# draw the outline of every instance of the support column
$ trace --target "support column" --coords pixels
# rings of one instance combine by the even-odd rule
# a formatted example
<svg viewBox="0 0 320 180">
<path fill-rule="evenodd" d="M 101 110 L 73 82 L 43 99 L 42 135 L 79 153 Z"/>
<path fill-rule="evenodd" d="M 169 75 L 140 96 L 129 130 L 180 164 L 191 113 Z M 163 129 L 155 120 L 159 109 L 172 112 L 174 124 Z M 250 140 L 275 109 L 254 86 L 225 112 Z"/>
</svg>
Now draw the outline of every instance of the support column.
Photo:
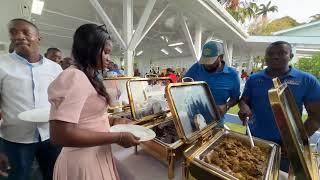
<svg viewBox="0 0 320 180">
<path fill-rule="evenodd" d="M 296 47 L 294 44 L 292 47 L 293 58 L 291 60 L 291 64 L 294 64 L 298 62 L 297 51 L 296 52 Z"/>
<path fill-rule="evenodd" d="M 253 62 L 254 64 L 253 60 L 254 62 L 254 58 L 251 54 L 250 56 L 250 60 L 249 58 L 248 66 L 246 67 L 248 67 L 247 71 L 248 73 L 252 72 L 253 68 Z"/>
<path fill-rule="evenodd" d="M 229 52 L 228 57 L 229 58 L 228 61 L 229 65 L 231 66 L 233 62 L 233 42 L 231 41 L 229 42 L 228 43 L 228 54 Z"/>
<path fill-rule="evenodd" d="M 186 18 L 181 14 L 177 15 L 179 16 L 179 20 L 181 24 L 182 29 L 186 38 L 187 43 L 191 52 L 193 58 L 193 60 L 194 58 L 197 63 L 198 59 L 196 53 L 195 47 L 189 30 L 186 20 Z"/>
<path fill-rule="evenodd" d="M 225 41 L 223 42 L 224 50 L 224 59 L 226 63 L 230 66 L 232 65 L 233 51 L 233 42 L 231 41 Z"/>
<path fill-rule="evenodd" d="M 201 46 L 202 38 L 202 25 L 201 23 L 197 23 L 195 29 L 195 48 L 197 59 L 199 60 L 201 56 L 201 52 L 202 44 Z"/>
<path fill-rule="evenodd" d="M 124 40 L 127 46 L 127 48 L 131 40 L 133 31 L 133 4 L 132 0 L 123 0 L 123 34 Z M 133 50 L 126 49 L 126 50 L 124 53 L 124 59 L 126 68 L 126 72 L 128 76 L 133 76 L 133 66 L 134 62 L 133 55 Z"/>
</svg>

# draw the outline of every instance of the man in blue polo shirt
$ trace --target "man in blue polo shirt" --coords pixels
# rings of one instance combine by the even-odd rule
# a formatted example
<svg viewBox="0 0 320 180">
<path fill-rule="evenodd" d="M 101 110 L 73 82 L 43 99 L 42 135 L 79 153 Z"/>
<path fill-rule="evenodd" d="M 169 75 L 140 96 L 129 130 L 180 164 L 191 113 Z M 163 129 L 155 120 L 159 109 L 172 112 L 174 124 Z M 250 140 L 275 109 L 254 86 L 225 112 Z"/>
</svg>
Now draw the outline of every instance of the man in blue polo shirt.
<svg viewBox="0 0 320 180">
<path fill-rule="evenodd" d="M 223 61 L 223 57 L 224 53 L 223 50 L 223 46 L 221 43 L 214 41 L 208 41 L 203 47 L 202 51 L 202 55 L 199 61 L 192 66 L 185 75 L 185 77 L 190 77 L 197 81 L 205 81 L 209 85 L 210 89 L 215 101 L 219 108 L 220 114 L 222 117 L 228 110 L 228 109 L 237 104 L 240 94 L 240 80 L 238 74 L 235 69 L 230 67 Z"/>
<path fill-rule="evenodd" d="M 245 121 L 248 116 L 250 118 L 249 125 L 254 136 L 281 144 L 281 137 L 275 121 L 268 97 L 268 90 L 273 88 L 272 78 L 279 77 L 282 83 L 286 82 L 291 90 L 299 109 L 302 114 L 303 107 L 303 103 L 308 113 L 308 118 L 304 125 L 310 137 L 320 126 L 320 82 L 312 75 L 298 70 L 287 65 L 293 56 L 291 46 L 289 43 L 282 41 L 278 41 L 269 45 L 265 53 L 267 68 L 250 76 L 246 83 L 239 105 L 240 109 L 239 116 L 241 120 Z M 282 163 L 282 169 L 287 170 L 289 164 Z"/>
</svg>

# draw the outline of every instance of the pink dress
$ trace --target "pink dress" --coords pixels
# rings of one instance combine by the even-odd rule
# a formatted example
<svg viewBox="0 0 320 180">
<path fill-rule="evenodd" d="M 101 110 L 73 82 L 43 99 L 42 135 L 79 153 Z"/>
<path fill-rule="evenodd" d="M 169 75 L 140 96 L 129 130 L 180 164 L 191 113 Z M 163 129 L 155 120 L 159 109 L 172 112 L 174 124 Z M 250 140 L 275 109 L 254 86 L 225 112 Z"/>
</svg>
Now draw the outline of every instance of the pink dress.
<svg viewBox="0 0 320 180">
<path fill-rule="evenodd" d="M 50 120 L 57 120 L 76 124 L 81 129 L 99 132 L 108 132 L 110 128 L 109 122 L 105 113 L 107 107 L 103 98 L 99 96 L 87 77 L 82 71 L 74 68 L 68 68 L 61 73 L 56 80 L 53 81 L 48 90 L 49 100 L 51 104 Z M 61 152 L 56 162 L 54 170 L 54 180 L 118 180 L 119 178 L 117 170 L 114 162 L 110 145 L 106 145 L 102 146 L 99 146 L 83 148 L 67 147 L 63 147 Z"/>
</svg>

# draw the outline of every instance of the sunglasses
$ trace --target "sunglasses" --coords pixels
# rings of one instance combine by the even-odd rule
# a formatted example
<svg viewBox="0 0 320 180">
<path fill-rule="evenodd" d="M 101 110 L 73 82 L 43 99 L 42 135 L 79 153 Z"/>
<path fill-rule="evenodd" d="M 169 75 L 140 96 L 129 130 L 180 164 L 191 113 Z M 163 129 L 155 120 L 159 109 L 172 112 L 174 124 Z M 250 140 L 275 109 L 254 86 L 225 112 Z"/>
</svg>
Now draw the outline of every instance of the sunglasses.
<svg viewBox="0 0 320 180">
<path fill-rule="evenodd" d="M 111 39 L 110 33 L 109 33 L 105 24 L 101 24 L 103 25 L 97 26 L 97 29 L 99 29 L 103 31 L 108 34 L 108 39 Z"/>
</svg>

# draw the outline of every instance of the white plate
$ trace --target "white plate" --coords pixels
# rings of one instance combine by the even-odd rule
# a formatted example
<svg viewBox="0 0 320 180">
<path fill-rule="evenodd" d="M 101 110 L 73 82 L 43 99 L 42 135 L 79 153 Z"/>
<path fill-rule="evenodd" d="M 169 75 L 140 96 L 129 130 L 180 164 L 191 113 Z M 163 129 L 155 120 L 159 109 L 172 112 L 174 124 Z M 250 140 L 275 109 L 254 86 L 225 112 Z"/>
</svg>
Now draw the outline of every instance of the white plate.
<svg viewBox="0 0 320 180">
<path fill-rule="evenodd" d="M 33 122 L 48 122 L 49 120 L 50 108 L 48 107 L 46 108 L 39 108 L 26 111 L 22 112 L 23 113 L 18 114 L 18 118 L 24 121 Z"/>
<path fill-rule="evenodd" d="M 140 141 L 149 141 L 155 138 L 156 136 L 155 132 L 152 130 L 142 126 L 129 124 L 121 124 L 113 126 L 110 128 L 110 132 L 129 132 L 136 136 L 140 138 L 139 142 Z"/>
</svg>

